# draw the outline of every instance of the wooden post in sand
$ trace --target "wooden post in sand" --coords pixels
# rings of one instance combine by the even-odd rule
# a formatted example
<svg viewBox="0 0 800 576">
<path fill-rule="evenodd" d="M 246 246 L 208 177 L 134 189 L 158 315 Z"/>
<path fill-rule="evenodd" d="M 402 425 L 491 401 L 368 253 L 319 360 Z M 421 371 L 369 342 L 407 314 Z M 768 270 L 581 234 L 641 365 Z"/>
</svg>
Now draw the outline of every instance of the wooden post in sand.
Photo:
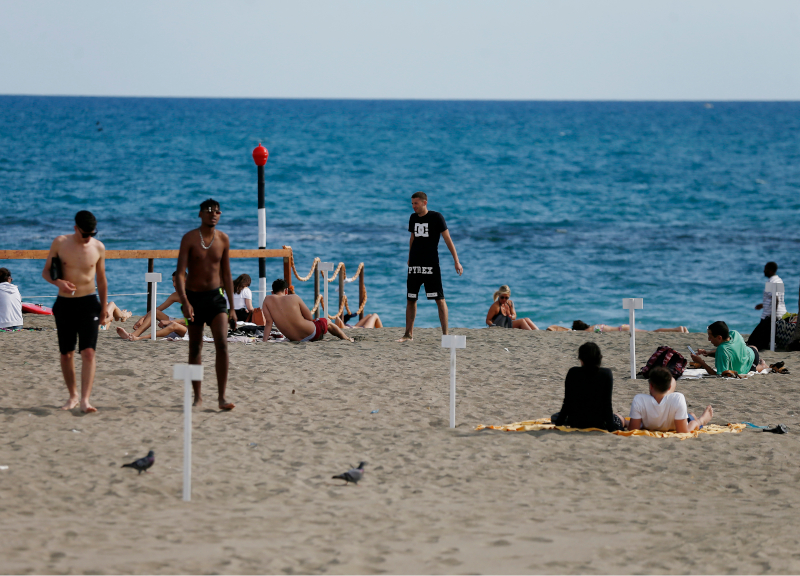
<svg viewBox="0 0 800 576">
<path fill-rule="evenodd" d="M 345 287 L 346 269 L 343 263 L 339 276 L 339 295 L 338 310 L 344 310 L 343 306 L 343 302 L 345 297 Z M 344 316 L 344 313 L 341 314 Z"/>
<path fill-rule="evenodd" d="M 188 502 L 191 498 L 191 454 L 192 432 L 192 380 L 203 380 L 203 365 L 174 364 L 173 379 L 184 381 L 184 445 L 183 468 L 183 500 Z"/>
<path fill-rule="evenodd" d="M 623 309 L 629 309 L 630 344 L 631 379 L 636 379 L 637 369 L 636 371 L 635 350 L 635 335 L 636 331 L 635 324 L 635 309 L 643 309 L 643 298 L 622 298 Z"/>
<path fill-rule="evenodd" d="M 314 279 L 314 302 L 316 309 L 314 313 L 314 318 L 319 320 L 320 316 L 320 306 L 317 306 L 317 302 L 319 298 L 320 292 L 320 273 L 318 267 L 318 263 L 315 261 L 312 268 L 312 271 Z"/>
<path fill-rule="evenodd" d="M 770 351 L 775 352 L 777 309 L 778 293 L 784 294 L 784 283 L 775 283 L 767 282 L 765 285 L 765 291 L 771 292 L 771 328 L 770 347 Z"/>
<path fill-rule="evenodd" d="M 450 428 L 455 428 L 456 383 L 456 348 L 466 348 L 466 336 L 450 335 L 442 335 L 442 348 L 450 348 Z"/>
<path fill-rule="evenodd" d="M 334 264 L 330 262 L 319 262 L 319 270 L 323 273 L 324 293 L 323 303 L 324 305 L 324 318 L 327 318 L 329 314 L 328 301 L 328 272 L 333 272 L 334 268 Z"/>
<path fill-rule="evenodd" d="M 156 308 L 157 306 L 157 285 L 162 279 L 161 273 L 149 272 L 145 274 L 145 278 L 149 285 L 151 294 L 150 306 L 151 324 L 151 340 L 156 342 L 157 322 Z"/>
</svg>

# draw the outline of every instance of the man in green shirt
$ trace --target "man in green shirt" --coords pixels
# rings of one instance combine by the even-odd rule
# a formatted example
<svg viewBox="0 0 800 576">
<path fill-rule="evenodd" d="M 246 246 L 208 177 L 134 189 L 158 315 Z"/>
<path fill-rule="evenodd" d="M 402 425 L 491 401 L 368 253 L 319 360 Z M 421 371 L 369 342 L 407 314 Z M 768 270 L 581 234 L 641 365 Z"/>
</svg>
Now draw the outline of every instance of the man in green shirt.
<svg viewBox="0 0 800 576">
<path fill-rule="evenodd" d="M 692 360 L 703 366 L 710 375 L 721 374 L 726 371 L 732 371 L 738 374 L 746 374 L 751 371 L 760 371 L 766 368 L 766 362 L 760 359 L 757 349 L 753 346 L 747 346 L 742 336 L 736 331 L 730 330 L 724 321 L 716 321 L 707 328 L 708 340 L 717 350 L 709 351 L 700 348 L 696 354 L 691 354 Z M 710 367 L 700 356 L 715 357 L 715 368 Z"/>
</svg>

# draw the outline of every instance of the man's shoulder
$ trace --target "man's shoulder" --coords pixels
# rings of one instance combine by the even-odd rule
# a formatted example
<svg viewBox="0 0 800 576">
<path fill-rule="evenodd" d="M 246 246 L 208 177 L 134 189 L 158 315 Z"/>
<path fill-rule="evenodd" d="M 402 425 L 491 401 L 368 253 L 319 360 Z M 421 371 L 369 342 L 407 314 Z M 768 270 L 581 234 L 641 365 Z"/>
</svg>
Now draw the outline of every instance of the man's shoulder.
<svg viewBox="0 0 800 576">
<path fill-rule="evenodd" d="M 105 251 L 105 247 L 103 243 L 99 240 L 95 238 L 92 238 L 92 246 L 102 255 L 104 255 Z"/>
</svg>

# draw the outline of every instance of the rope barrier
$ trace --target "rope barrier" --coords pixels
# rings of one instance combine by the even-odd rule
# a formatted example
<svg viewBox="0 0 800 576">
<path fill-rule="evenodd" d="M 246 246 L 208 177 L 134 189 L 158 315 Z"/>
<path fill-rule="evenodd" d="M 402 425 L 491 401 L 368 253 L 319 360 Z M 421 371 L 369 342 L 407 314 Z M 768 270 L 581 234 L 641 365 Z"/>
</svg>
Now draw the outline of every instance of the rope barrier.
<svg viewBox="0 0 800 576">
<path fill-rule="evenodd" d="M 292 251 L 289 259 L 291 268 L 298 281 L 303 282 L 309 281 L 312 277 L 316 268 L 317 264 L 321 262 L 320 257 L 315 257 L 312 263 L 309 273 L 302 278 L 297 271 Z M 347 296 L 343 294 L 343 301 L 337 314 L 333 316 L 328 315 L 328 318 L 332 320 L 341 315 L 345 307 L 350 315 L 351 313 L 347 300 Z M 345 274 L 344 282 L 349 283 L 354 281 L 359 278 L 364 268 L 364 263 L 361 262 L 352 277 L 347 278 Z M 333 282 L 345 267 L 344 262 L 340 262 L 336 268 L 331 278 L 328 279 L 328 283 Z M 366 287 L 364 287 L 363 301 L 355 314 L 359 315 L 363 312 L 367 299 Z M 323 298 L 320 294 L 311 310 L 312 314 L 317 311 Z M 291 249 L 288 245 L 283 247 Z"/>
<path fill-rule="evenodd" d="M 304 282 L 308 281 L 312 276 L 316 267 L 317 263 L 321 262 L 321 258 L 317 257 L 316 256 L 312 262 L 311 270 L 305 277 L 301 277 L 297 271 L 294 260 L 293 253 L 290 257 L 290 264 L 293 272 L 295 276 L 299 281 Z"/>
</svg>

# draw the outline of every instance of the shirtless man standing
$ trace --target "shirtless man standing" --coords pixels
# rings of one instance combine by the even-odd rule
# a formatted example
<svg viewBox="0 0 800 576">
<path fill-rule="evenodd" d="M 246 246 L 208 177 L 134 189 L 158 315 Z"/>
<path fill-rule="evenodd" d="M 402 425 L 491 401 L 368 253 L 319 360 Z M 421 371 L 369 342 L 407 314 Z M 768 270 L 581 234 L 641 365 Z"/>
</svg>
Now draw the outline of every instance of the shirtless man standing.
<svg viewBox="0 0 800 576">
<path fill-rule="evenodd" d="M 268 340 L 270 332 L 269 327 L 274 323 L 277 327 L 289 340 L 297 342 L 311 342 L 321 340 L 327 331 L 341 339 L 353 342 L 352 338 L 347 337 L 341 329 L 334 324 L 329 323 L 327 318 L 321 318 L 314 320 L 310 311 L 299 296 L 292 294 L 288 294 L 288 286 L 283 278 L 273 281 L 272 288 L 272 293 L 263 300 L 262 309 L 265 319 L 264 341 Z"/>
<path fill-rule="evenodd" d="M 211 198 L 200 204 L 201 227 L 185 234 L 181 242 L 175 279 L 175 287 L 181 302 L 189 333 L 189 364 L 202 364 L 201 356 L 204 325 L 208 324 L 212 331 L 216 352 L 215 366 L 218 384 L 218 401 L 220 410 L 231 410 L 236 406 L 226 401 L 225 396 L 229 364 L 226 323 L 235 330 L 237 319 L 234 309 L 229 311 L 220 284 L 224 285 L 229 301 L 233 301 L 233 283 L 230 268 L 229 255 L 230 243 L 227 235 L 216 229 L 221 213 L 219 203 Z M 194 397 L 194 407 L 202 404 L 201 381 L 193 381 Z M 187 282 L 186 277 L 187 267 L 189 278 Z"/>
<path fill-rule="evenodd" d="M 60 408 L 70 410 L 80 405 L 81 412 L 88 413 L 98 411 L 89 403 L 96 367 L 95 354 L 99 324 L 105 321 L 107 313 L 107 281 L 105 273 L 105 246 L 96 239 L 96 219 L 90 211 L 79 211 L 75 217 L 74 234 L 58 236 L 52 243 L 42 274 L 46 281 L 58 287 L 58 297 L 52 309 L 56 323 L 62 373 L 69 393 L 69 400 Z M 80 399 L 77 393 L 74 352 L 77 341 L 82 361 Z M 52 280 L 50 273 L 52 259 L 57 256 L 60 260 L 62 272 L 58 280 Z M 99 295 L 95 291 L 95 278 Z"/>
</svg>

